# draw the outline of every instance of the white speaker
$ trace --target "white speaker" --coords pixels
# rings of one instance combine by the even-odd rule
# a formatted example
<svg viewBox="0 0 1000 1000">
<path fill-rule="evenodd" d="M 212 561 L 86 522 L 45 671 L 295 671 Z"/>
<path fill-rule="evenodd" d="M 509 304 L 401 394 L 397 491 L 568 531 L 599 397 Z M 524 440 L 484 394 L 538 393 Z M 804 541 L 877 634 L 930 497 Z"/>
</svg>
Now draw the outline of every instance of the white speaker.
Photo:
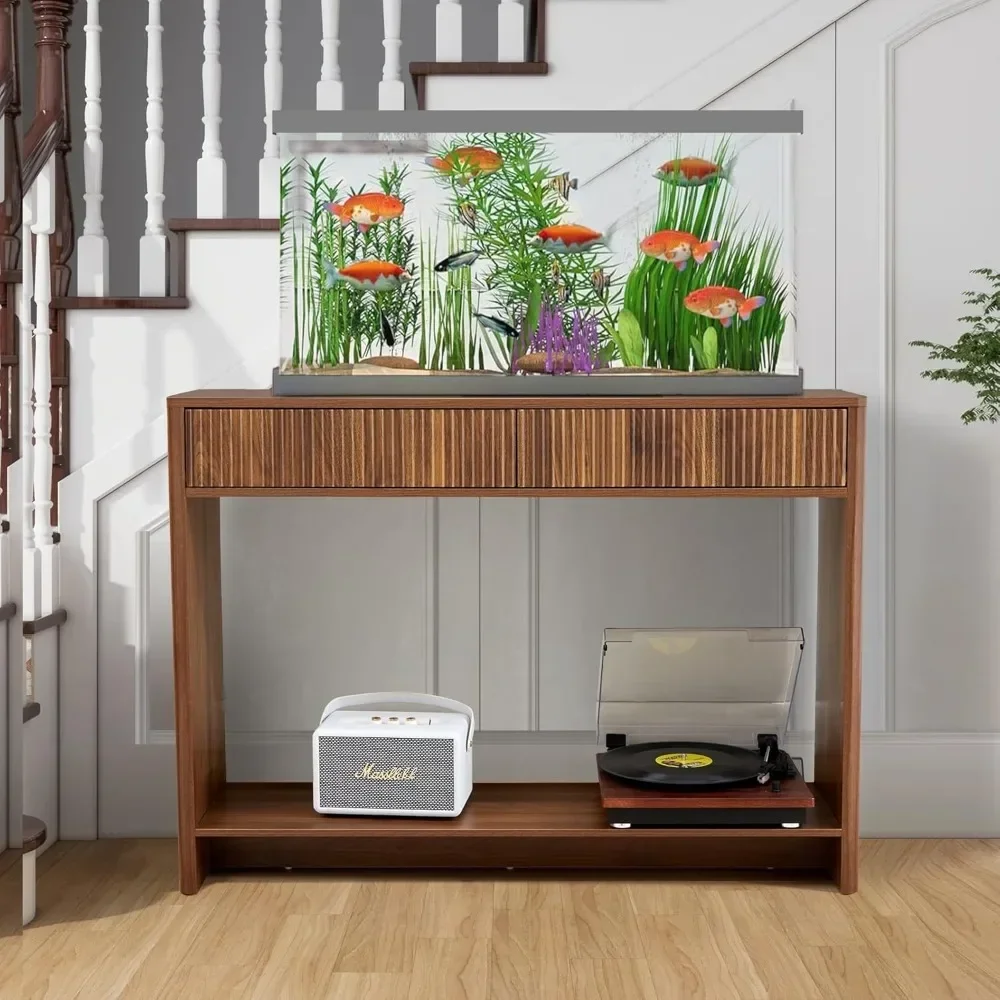
<svg viewBox="0 0 1000 1000">
<path fill-rule="evenodd" d="M 312 740 L 314 811 L 332 815 L 455 817 L 463 811 L 472 789 L 472 746 L 475 715 L 470 707 L 452 699 L 420 693 L 387 692 L 351 695 L 333 699 L 325 708 Z"/>
</svg>

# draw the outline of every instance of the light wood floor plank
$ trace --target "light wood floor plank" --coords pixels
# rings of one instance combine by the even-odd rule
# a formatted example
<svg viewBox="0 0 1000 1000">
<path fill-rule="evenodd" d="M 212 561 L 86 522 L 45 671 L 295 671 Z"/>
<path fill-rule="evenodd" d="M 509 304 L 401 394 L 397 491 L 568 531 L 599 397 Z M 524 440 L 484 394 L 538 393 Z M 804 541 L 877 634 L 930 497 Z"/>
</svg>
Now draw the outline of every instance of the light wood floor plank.
<svg viewBox="0 0 1000 1000">
<path fill-rule="evenodd" d="M 0 993 L 36 1000 L 467 1000 L 898 1000 L 996 1000 L 1000 985 L 1000 841 L 877 841 L 863 844 L 860 892 L 847 898 L 825 886 L 677 876 L 628 880 L 413 877 L 278 872 L 211 878 L 195 897 L 181 896 L 176 888 L 176 845 L 169 841 L 105 841 L 53 845 L 39 861 L 38 917 L 20 934 L 20 865 L 9 866 L 0 875 Z"/>
</svg>

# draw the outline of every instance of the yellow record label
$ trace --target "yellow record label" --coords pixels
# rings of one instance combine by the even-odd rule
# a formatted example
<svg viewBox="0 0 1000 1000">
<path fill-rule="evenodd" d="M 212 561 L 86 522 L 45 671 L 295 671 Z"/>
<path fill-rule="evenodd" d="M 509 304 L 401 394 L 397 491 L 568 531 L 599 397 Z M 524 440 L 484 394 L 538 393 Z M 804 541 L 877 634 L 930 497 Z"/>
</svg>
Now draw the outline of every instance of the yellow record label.
<svg viewBox="0 0 1000 1000">
<path fill-rule="evenodd" d="M 708 766 L 713 763 L 712 758 L 700 754 L 690 753 L 671 753 L 661 755 L 655 758 L 655 763 L 661 766 L 671 768 L 696 768 Z"/>
</svg>

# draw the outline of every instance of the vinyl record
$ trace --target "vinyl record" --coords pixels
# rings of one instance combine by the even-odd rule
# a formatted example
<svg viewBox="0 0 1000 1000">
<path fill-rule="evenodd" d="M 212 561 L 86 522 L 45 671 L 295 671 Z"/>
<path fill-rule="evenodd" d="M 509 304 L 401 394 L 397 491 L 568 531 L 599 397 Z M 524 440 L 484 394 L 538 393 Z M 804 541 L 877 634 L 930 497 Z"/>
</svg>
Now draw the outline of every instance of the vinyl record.
<svg viewBox="0 0 1000 1000">
<path fill-rule="evenodd" d="M 713 743 L 643 743 L 616 748 L 600 755 L 599 768 L 603 773 L 630 783 L 674 789 L 720 787 L 748 782 L 755 779 L 761 767 L 762 759 L 759 753 L 739 747 Z"/>
</svg>

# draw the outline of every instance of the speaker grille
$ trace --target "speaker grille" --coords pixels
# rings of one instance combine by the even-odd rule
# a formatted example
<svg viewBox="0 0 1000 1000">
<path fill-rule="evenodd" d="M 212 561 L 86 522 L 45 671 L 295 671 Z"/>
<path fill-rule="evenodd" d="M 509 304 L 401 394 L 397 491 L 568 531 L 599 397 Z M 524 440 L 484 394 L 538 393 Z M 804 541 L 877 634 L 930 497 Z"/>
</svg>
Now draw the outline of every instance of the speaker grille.
<svg viewBox="0 0 1000 1000">
<path fill-rule="evenodd" d="M 318 737 L 319 803 L 321 808 L 451 811 L 454 807 L 454 743 L 451 739 L 435 738 L 422 739 L 391 737 L 320 736 Z M 388 780 L 356 775 L 369 765 L 376 771 L 390 771 L 393 767 L 413 770 L 414 778 L 407 780 Z"/>
</svg>

